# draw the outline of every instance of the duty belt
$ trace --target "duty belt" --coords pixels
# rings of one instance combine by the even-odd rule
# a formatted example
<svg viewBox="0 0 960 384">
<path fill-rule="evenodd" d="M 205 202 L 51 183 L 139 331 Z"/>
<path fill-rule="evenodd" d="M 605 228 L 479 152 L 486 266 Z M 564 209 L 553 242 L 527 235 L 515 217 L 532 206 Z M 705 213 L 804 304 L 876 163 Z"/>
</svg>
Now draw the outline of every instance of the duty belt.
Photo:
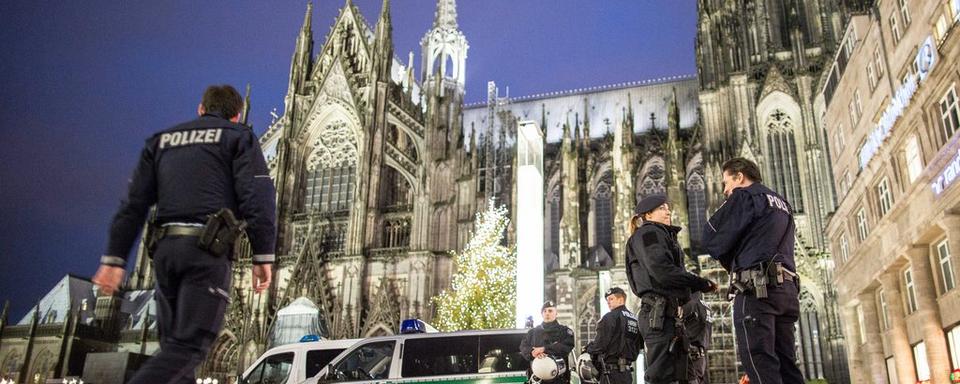
<svg viewBox="0 0 960 384">
<path fill-rule="evenodd" d="M 755 292 L 757 298 L 767 298 L 767 287 L 772 284 L 779 286 L 785 281 L 797 281 L 797 275 L 786 268 L 779 262 L 772 263 L 764 262 L 760 266 L 748 269 L 733 272 L 731 276 L 731 283 L 737 291 L 746 292 L 752 290 Z"/>
<path fill-rule="evenodd" d="M 157 238 L 159 239 L 168 236 L 192 236 L 199 237 L 204 232 L 205 228 L 202 226 L 174 225 L 164 225 L 157 229 Z"/>
</svg>

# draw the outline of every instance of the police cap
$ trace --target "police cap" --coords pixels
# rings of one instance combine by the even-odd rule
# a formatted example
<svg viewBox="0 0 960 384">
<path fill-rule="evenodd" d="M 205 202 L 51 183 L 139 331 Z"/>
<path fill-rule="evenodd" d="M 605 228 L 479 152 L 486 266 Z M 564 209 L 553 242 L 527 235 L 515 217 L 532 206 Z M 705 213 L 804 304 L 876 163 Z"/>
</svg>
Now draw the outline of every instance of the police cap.
<svg viewBox="0 0 960 384">
<path fill-rule="evenodd" d="M 666 196 L 662 194 L 655 194 L 646 197 L 641 200 L 636 206 L 635 213 L 641 215 L 650 212 L 654 210 L 662 205 L 667 202 Z"/>
<path fill-rule="evenodd" d="M 556 307 L 555 303 L 553 301 L 549 300 L 543 303 L 541 310 L 542 311 L 548 308 L 552 307 Z"/>
<path fill-rule="evenodd" d="M 619 287 L 612 287 L 605 292 L 604 296 L 605 298 L 615 294 L 623 295 L 625 296 L 626 294 L 624 290 Z"/>
</svg>

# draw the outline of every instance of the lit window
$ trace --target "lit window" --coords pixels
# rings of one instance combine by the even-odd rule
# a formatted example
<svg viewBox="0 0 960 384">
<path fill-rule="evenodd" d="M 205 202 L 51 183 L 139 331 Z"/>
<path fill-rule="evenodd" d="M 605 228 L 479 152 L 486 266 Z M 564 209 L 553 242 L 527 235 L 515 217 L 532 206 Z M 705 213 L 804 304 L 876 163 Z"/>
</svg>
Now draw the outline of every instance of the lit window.
<svg viewBox="0 0 960 384">
<path fill-rule="evenodd" d="M 845 233 L 841 235 L 840 240 L 840 251 L 842 259 L 845 263 L 848 260 L 849 256 L 849 243 Z"/>
<path fill-rule="evenodd" d="M 859 117 L 856 112 L 855 101 L 851 100 L 849 104 L 848 105 L 848 112 L 850 120 L 851 126 L 855 126 L 858 121 L 858 117 Z"/>
<path fill-rule="evenodd" d="M 958 117 L 958 102 L 955 87 L 951 87 L 951 88 L 940 101 L 939 104 L 941 116 L 943 141 L 946 142 L 950 140 L 960 127 L 960 117 Z"/>
<path fill-rule="evenodd" d="M 944 240 L 936 245 L 942 285 L 944 293 L 955 288 L 955 280 L 952 267 L 951 252 L 947 240 Z"/>
<path fill-rule="evenodd" d="M 898 0 L 901 15 L 902 15 L 905 27 L 906 26 L 907 26 L 911 23 L 911 19 L 908 7 L 907 6 L 907 0 Z"/>
<path fill-rule="evenodd" d="M 948 343 L 948 347 L 950 352 L 951 360 L 951 365 L 952 369 L 960 369 L 960 326 L 956 326 L 950 330 L 947 334 Z"/>
<path fill-rule="evenodd" d="M 887 312 L 887 304 L 884 295 L 884 291 L 882 288 L 878 290 L 879 307 L 880 306 L 882 325 L 885 330 L 890 328 L 890 324 Z"/>
<path fill-rule="evenodd" d="M 858 321 L 859 339 L 860 344 L 864 344 L 866 341 L 866 337 L 865 320 L 862 305 L 858 304 L 856 307 L 857 321 Z"/>
<path fill-rule="evenodd" d="M 890 27 L 892 35 L 894 40 L 894 44 L 898 44 L 901 39 L 901 33 L 899 25 L 896 16 L 892 15 L 889 20 Z"/>
<path fill-rule="evenodd" d="M 866 213 L 864 208 L 861 208 L 857 214 L 857 223 L 859 240 L 864 241 L 869 234 L 869 228 Z"/>
<path fill-rule="evenodd" d="M 874 60 L 876 67 L 877 73 L 877 77 L 879 78 L 883 76 L 884 72 L 884 68 L 879 47 L 876 47 L 874 53 Z"/>
<path fill-rule="evenodd" d="M 923 165 L 917 138 L 915 135 L 911 135 L 907 140 L 904 153 L 907 166 L 908 176 L 911 183 L 915 181 L 919 177 L 923 170 Z"/>
<path fill-rule="evenodd" d="M 886 363 L 888 383 L 893 384 L 899 384 L 897 375 L 896 364 L 894 357 L 890 357 L 886 359 Z"/>
<path fill-rule="evenodd" d="M 914 283 L 912 275 L 912 268 L 907 268 L 903 273 L 904 277 L 904 281 L 905 287 L 907 313 L 910 314 L 917 311 L 918 307 L 917 300 Z"/>
<path fill-rule="evenodd" d="M 863 111 L 862 107 L 862 103 L 861 94 L 858 88 L 855 92 L 855 101 L 856 111 L 858 118 L 862 115 Z"/>
<path fill-rule="evenodd" d="M 930 371 L 927 359 L 927 356 L 925 348 L 925 342 L 921 342 L 913 346 L 915 365 L 917 373 L 917 377 L 918 381 L 925 381 L 930 380 Z"/>
<path fill-rule="evenodd" d="M 877 186 L 877 191 L 878 199 L 880 206 L 881 215 L 884 215 L 889 212 L 892 207 L 893 203 L 893 198 L 888 179 L 885 176 Z"/>
<path fill-rule="evenodd" d="M 935 23 L 934 28 L 934 34 L 938 45 L 942 43 L 945 39 L 947 35 L 948 30 L 952 25 L 952 23 L 948 22 L 947 16 L 945 13 L 941 13 L 938 17 Z"/>
</svg>

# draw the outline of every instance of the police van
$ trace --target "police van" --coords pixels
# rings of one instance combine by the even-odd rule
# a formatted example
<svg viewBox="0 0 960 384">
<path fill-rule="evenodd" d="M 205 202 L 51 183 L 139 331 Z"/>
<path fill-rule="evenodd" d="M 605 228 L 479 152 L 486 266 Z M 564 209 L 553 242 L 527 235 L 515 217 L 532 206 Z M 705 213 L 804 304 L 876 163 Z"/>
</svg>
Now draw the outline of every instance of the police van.
<svg viewBox="0 0 960 384">
<path fill-rule="evenodd" d="M 304 342 L 284 345 L 270 349 L 258 358 L 241 376 L 239 383 L 244 384 L 298 384 L 315 375 L 346 349 L 355 344 L 362 339 L 346 339 L 342 340 L 328 340 Z"/>
<path fill-rule="evenodd" d="M 526 374 L 529 364 L 519 353 L 519 347 L 527 329 L 497 330 L 407 334 L 368 338 L 347 349 L 306 383 L 315 384 L 338 382 L 369 383 L 511 383 L 521 383 L 527 380 Z"/>
</svg>

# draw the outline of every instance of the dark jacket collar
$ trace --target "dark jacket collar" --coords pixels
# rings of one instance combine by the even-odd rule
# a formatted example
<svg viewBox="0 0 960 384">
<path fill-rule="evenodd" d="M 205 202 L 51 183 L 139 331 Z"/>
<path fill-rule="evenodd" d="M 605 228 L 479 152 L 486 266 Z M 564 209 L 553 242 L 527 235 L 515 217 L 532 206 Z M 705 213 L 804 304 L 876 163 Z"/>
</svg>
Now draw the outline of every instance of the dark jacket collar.
<svg viewBox="0 0 960 384">
<path fill-rule="evenodd" d="M 678 226 L 669 225 L 651 221 L 646 221 L 642 225 L 644 226 L 648 225 L 652 225 L 662 229 L 673 235 L 677 234 L 683 229 Z"/>
</svg>

